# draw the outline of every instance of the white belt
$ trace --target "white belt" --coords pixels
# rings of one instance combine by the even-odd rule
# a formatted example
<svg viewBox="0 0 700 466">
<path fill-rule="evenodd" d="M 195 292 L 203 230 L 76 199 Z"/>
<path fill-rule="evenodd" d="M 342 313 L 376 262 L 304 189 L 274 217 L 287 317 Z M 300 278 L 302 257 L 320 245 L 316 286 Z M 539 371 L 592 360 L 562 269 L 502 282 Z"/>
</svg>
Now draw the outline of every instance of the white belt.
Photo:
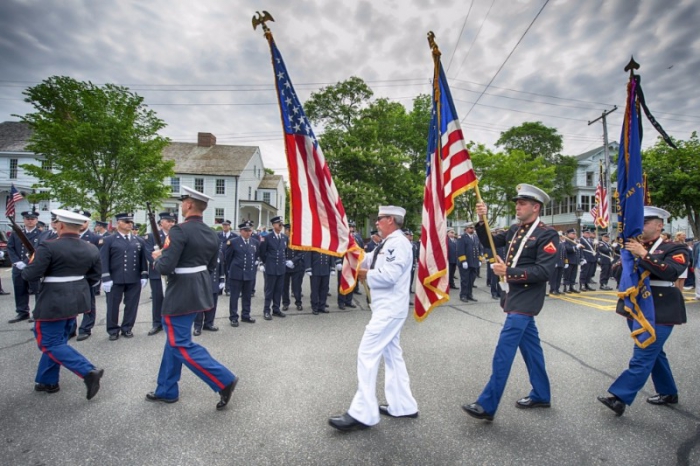
<svg viewBox="0 0 700 466">
<path fill-rule="evenodd" d="M 190 267 L 185 267 L 175 268 L 174 273 L 179 274 L 190 274 L 208 270 L 206 265 L 200 265 L 202 266 Z"/>
<path fill-rule="evenodd" d="M 658 280 L 650 280 L 650 286 L 663 287 L 674 287 L 675 283 L 674 282 Z"/>
<path fill-rule="evenodd" d="M 84 276 L 60 276 L 62 277 L 54 276 L 46 276 L 43 280 L 44 283 L 59 283 L 72 282 L 81 280 L 85 278 Z"/>
</svg>

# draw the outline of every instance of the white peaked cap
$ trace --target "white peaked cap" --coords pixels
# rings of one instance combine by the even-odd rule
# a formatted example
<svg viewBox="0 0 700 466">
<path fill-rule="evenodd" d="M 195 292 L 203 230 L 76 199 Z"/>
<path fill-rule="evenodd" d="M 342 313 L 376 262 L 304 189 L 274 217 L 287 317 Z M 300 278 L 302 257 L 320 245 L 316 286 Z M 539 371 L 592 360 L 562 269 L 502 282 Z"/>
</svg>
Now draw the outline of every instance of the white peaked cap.
<svg viewBox="0 0 700 466">
<path fill-rule="evenodd" d="M 512 200 L 515 201 L 519 199 L 528 199 L 537 201 L 543 204 L 547 204 L 550 202 L 550 198 L 547 193 L 533 185 L 521 183 L 516 186 L 517 194 Z"/>
<path fill-rule="evenodd" d="M 91 220 L 88 217 L 68 210 L 62 209 L 55 209 L 50 212 L 55 215 L 58 222 L 80 225 Z"/>
<path fill-rule="evenodd" d="M 200 192 L 188 187 L 183 185 L 181 188 L 183 193 L 180 199 L 181 200 L 188 198 L 192 198 L 207 203 L 212 200 L 212 198 Z"/>
<path fill-rule="evenodd" d="M 663 209 L 657 207 L 651 206 L 644 206 L 644 218 L 656 218 L 666 221 L 671 215 L 669 212 Z"/>
</svg>

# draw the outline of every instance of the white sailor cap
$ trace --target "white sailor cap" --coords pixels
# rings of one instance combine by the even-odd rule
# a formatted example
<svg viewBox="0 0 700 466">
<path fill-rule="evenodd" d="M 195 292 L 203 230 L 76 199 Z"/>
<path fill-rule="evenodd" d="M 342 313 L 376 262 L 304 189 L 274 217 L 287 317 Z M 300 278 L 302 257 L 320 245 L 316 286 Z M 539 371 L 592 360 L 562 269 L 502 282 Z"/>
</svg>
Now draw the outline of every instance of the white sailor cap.
<svg viewBox="0 0 700 466">
<path fill-rule="evenodd" d="M 383 216 L 387 215 L 390 216 L 394 216 L 405 217 L 406 212 L 404 208 L 396 206 L 380 206 L 378 214 L 379 216 Z"/>
<path fill-rule="evenodd" d="M 648 219 L 659 219 L 663 221 L 667 220 L 671 215 L 668 211 L 657 207 L 651 206 L 644 206 L 644 216 L 645 220 Z"/>
<path fill-rule="evenodd" d="M 184 200 L 190 198 L 204 202 L 208 203 L 212 198 L 200 192 L 188 187 L 183 185 L 181 188 L 183 193 L 179 200 Z"/>
<path fill-rule="evenodd" d="M 81 225 L 91 220 L 87 217 L 78 213 L 63 209 L 55 209 L 50 212 L 55 215 L 58 222 Z"/>
<path fill-rule="evenodd" d="M 515 201 L 519 199 L 525 199 L 534 200 L 543 204 L 548 204 L 550 201 L 550 197 L 542 190 L 532 185 L 528 184 L 521 183 L 516 186 L 517 194 L 512 200 Z"/>
</svg>

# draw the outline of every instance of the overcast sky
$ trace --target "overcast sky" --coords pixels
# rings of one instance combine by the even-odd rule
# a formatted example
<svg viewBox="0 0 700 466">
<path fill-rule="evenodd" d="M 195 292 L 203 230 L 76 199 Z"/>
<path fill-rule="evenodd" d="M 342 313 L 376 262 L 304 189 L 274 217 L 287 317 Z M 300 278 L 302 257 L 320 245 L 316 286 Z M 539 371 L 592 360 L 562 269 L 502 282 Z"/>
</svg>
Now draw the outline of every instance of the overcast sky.
<svg viewBox="0 0 700 466">
<path fill-rule="evenodd" d="M 434 30 L 466 138 L 492 147 L 502 131 L 527 121 L 541 121 L 564 135 L 564 154 L 575 155 L 602 145 L 602 124 L 586 124 L 617 104 L 620 108 L 609 116 L 609 139 L 619 139 L 627 77 L 623 69 L 632 54 L 638 62 L 648 105 L 671 136 L 686 140 L 700 125 L 700 33 L 700 3 L 696 0 L 667 1 L 603 0 L 550 0 L 532 24 L 546 0 L 518 1 L 495 0 L 387 0 L 383 1 L 293 0 L 246 1 L 240 0 L 175 1 L 1 0 L 0 11 L 0 121 L 17 120 L 12 114 L 25 114 L 33 109 L 22 100 L 21 90 L 53 75 L 64 75 L 98 84 L 113 83 L 131 87 L 168 125 L 162 133 L 175 141 L 194 142 L 198 131 L 215 133 L 219 144 L 260 146 L 266 166 L 288 177 L 268 45 L 260 28 L 252 30 L 251 19 L 256 10 L 268 10 L 276 20 L 269 24 L 301 100 L 325 86 L 357 76 L 367 81 L 377 97 L 393 98 L 409 108 L 415 95 L 431 92 L 432 60 L 425 34 Z M 656 134 L 647 121 L 644 147 L 653 144 Z"/>
</svg>

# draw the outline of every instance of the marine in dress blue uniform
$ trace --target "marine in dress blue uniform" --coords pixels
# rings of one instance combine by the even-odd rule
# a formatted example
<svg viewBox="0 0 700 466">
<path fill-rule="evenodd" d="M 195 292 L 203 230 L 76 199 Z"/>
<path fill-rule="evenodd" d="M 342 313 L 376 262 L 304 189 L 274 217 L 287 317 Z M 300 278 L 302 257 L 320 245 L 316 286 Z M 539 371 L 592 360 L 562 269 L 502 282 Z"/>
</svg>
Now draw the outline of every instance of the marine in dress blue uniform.
<svg viewBox="0 0 700 466">
<path fill-rule="evenodd" d="M 183 364 L 221 396 L 216 406 L 217 410 L 223 409 L 228 403 L 239 378 L 213 358 L 206 349 L 192 340 L 193 321 L 198 313 L 212 308 L 214 304 L 212 291 L 211 274 L 216 268 L 220 245 L 217 235 L 203 221 L 202 216 L 211 198 L 186 186 L 182 186 L 181 211 L 184 221 L 171 229 L 163 249 L 152 253 L 155 260 L 154 267 L 159 274 L 168 276 L 168 285 L 165 293 L 162 311 L 162 321 L 166 336 L 166 340 L 155 391 L 148 393 L 145 399 L 155 402 L 173 403 L 179 400 L 179 381 Z"/>
<path fill-rule="evenodd" d="M 257 272 L 256 265 L 258 254 L 259 241 L 252 236 L 252 222 L 247 221 L 238 225 L 240 236 L 231 240 L 231 244 L 227 247 L 226 252 L 228 256 L 225 261 L 229 268 L 228 272 L 229 288 L 231 292 L 229 303 L 229 317 L 230 325 L 236 328 L 239 324 L 238 301 L 241 301 L 241 321 L 248 323 L 255 323 L 255 319 L 251 317 L 251 301 L 255 277 Z"/>
<path fill-rule="evenodd" d="M 28 281 L 23 278 L 21 272 L 27 265 L 30 258 L 28 252 L 18 236 L 12 233 L 7 244 L 7 252 L 12 263 L 12 277 L 16 310 L 16 316 L 7 322 L 14 323 L 30 319 L 29 295 L 36 294 L 39 284 L 38 278 L 32 281 Z M 28 240 L 33 244 L 35 249 L 39 243 L 42 232 L 36 227 L 39 213 L 34 211 L 21 212 L 23 219 L 24 226 L 23 230 Z"/>
<path fill-rule="evenodd" d="M 117 231 L 112 235 L 104 238 L 100 251 L 102 264 L 102 280 L 109 304 L 107 311 L 107 322 L 106 327 L 110 341 L 118 340 L 120 333 L 127 338 L 133 337 L 132 329 L 135 323 L 141 290 L 148 282 L 148 265 L 145 254 L 145 245 L 143 239 L 132 233 L 133 225 L 133 214 L 122 213 L 116 215 L 117 225 Z M 124 298 L 124 314 L 121 326 L 119 322 L 119 309 Z"/>
<path fill-rule="evenodd" d="M 261 263 L 261 268 L 264 273 L 265 279 L 265 294 L 263 314 L 265 320 L 271 320 L 273 315 L 280 317 L 286 317 L 285 313 L 281 311 L 280 307 L 286 269 L 286 251 L 288 243 L 288 238 L 282 231 L 283 224 L 280 216 L 272 218 L 273 231 L 262 238 L 259 248 L 259 256 Z"/>
<path fill-rule="evenodd" d="M 152 252 L 156 249 L 157 245 L 154 234 L 160 235 L 160 243 L 164 245 L 170 228 L 177 223 L 177 214 L 169 212 L 160 212 L 158 223 L 161 229 L 154 233 L 146 234 L 144 239 L 145 249 L 145 253 L 148 264 L 149 281 L 151 292 L 152 316 L 152 328 L 148 331 L 148 336 L 154 335 L 162 330 L 161 315 L 161 311 L 163 299 L 163 281 L 161 275 L 156 272 L 153 266 Z"/>
<path fill-rule="evenodd" d="M 501 300 L 501 306 L 507 315 L 493 357 L 493 371 L 489 381 L 476 402 L 464 405 L 463 410 L 476 419 L 492 420 L 497 410 L 516 354 L 519 348 L 527 368 L 532 389 L 528 396 L 516 401 L 516 407 L 521 408 L 549 407 L 551 398 L 549 380 L 546 372 L 543 352 L 534 318 L 541 310 L 544 302 L 548 281 L 554 270 L 557 257 L 558 234 L 554 229 L 544 224 L 539 217 L 544 205 L 549 203 L 549 195 L 533 185 L 521 184 L 516 187 L 516 216 L 521 223 L 512 226 L 506 232 L 493 236 L 495 247 L 507 246 L 506 260 L 492 265 L 495 273 L 506 278 L 507 290 Z M 478 223 L 477 232 L 482 245 L 489 244 L 484 222 Z M 477 215 L 487 215 L 486 206 L 482 203 L 477 203 Z"/>
<path fill-rule="evenodd" d="M 626 406 L 631 406 L 638 392 L 644 387 L 650 375 L 657 394 L 646 399 L 648 403 L 655 405 L 678 404 L 678 391 L 664 347 L 674 327 L 687 322 L 685 303 L 681 289 L 675 287 L 674 282 L 688 266 L 690 250 L 683 244 L 660 238 L 663 223 L 671 216 L 666 210 L 651 206 L 644 206 L 644 227 L 640 241 L 630 240 L 623 246 L 635 256 L 640 272 L 649 272 L 650 286 L 654 304 L 656 340 L 644 349 L 635 344 L 629 366 L 613 383 L 608 390 L 611 396 L 599 396 L 598 400 L 611 409 L 619 416 L 623 414 Z M 627 318 L 627 324 L 632 332 L 632 321 L 624 308 L 624 300 L 618 300 L 616 313 Z"/>
<path fill-rule="evenodd" d="M 104 371 L 97 368 L 75 349 L 67 344 L 70 331 L 75 328 L 77 315 L 90 311 L 92 293 L 90 289 L 100 282 L 101 267 L 99 251 L 95 246 L 79 239 L 80 226 L 89 220 L 85 216 L 64 210 L 53 210 L 57 217 L 58 239 L 43 242 L 38 247 L 28 266 L 21 271 L 24 279 L 28 281 L 42 280 L 35 309 L 33 315 L 35 321 L 34 332 L 38 346 L 42 353 L 35 380 L 35 391 L 50 393 L 54 393 L 60 390 L 59 381 L 60 367 L 64 366 L 84 380 L 87 387 L 87 400 L 93 398 L 99 389 L 99 383 Z"/>
<path fill-rule="evenodd" d="M 306 273 L 310 278 L 310 286 L 311 294 L 310 299 L 312 312 L 315 316 L 321 313 L 329 313 L 326 306 L 329 288 L 331 271 L 335 262 L 335 258 L 327 254 L 314 251 L 309 251 L 305 257 L 305 269 Z M 352 295 L 352 293 L 347 294 Z"/>
<path fill-rule="evenodd" d="M 282 300 L 283 310 L 287 310 L 291 304 L 291 296 L 294 296 L 294 302 L 298 311 L 303 310 L 302 299 L 302 286 L 305 268 L 305 251 L 297 250 L 293 249 L 288 245 L 286 252 L 286 271 L 283 290 Z M 291 224 L 285 224 L 285 233 L 289 236 Z"/>
</svg>

